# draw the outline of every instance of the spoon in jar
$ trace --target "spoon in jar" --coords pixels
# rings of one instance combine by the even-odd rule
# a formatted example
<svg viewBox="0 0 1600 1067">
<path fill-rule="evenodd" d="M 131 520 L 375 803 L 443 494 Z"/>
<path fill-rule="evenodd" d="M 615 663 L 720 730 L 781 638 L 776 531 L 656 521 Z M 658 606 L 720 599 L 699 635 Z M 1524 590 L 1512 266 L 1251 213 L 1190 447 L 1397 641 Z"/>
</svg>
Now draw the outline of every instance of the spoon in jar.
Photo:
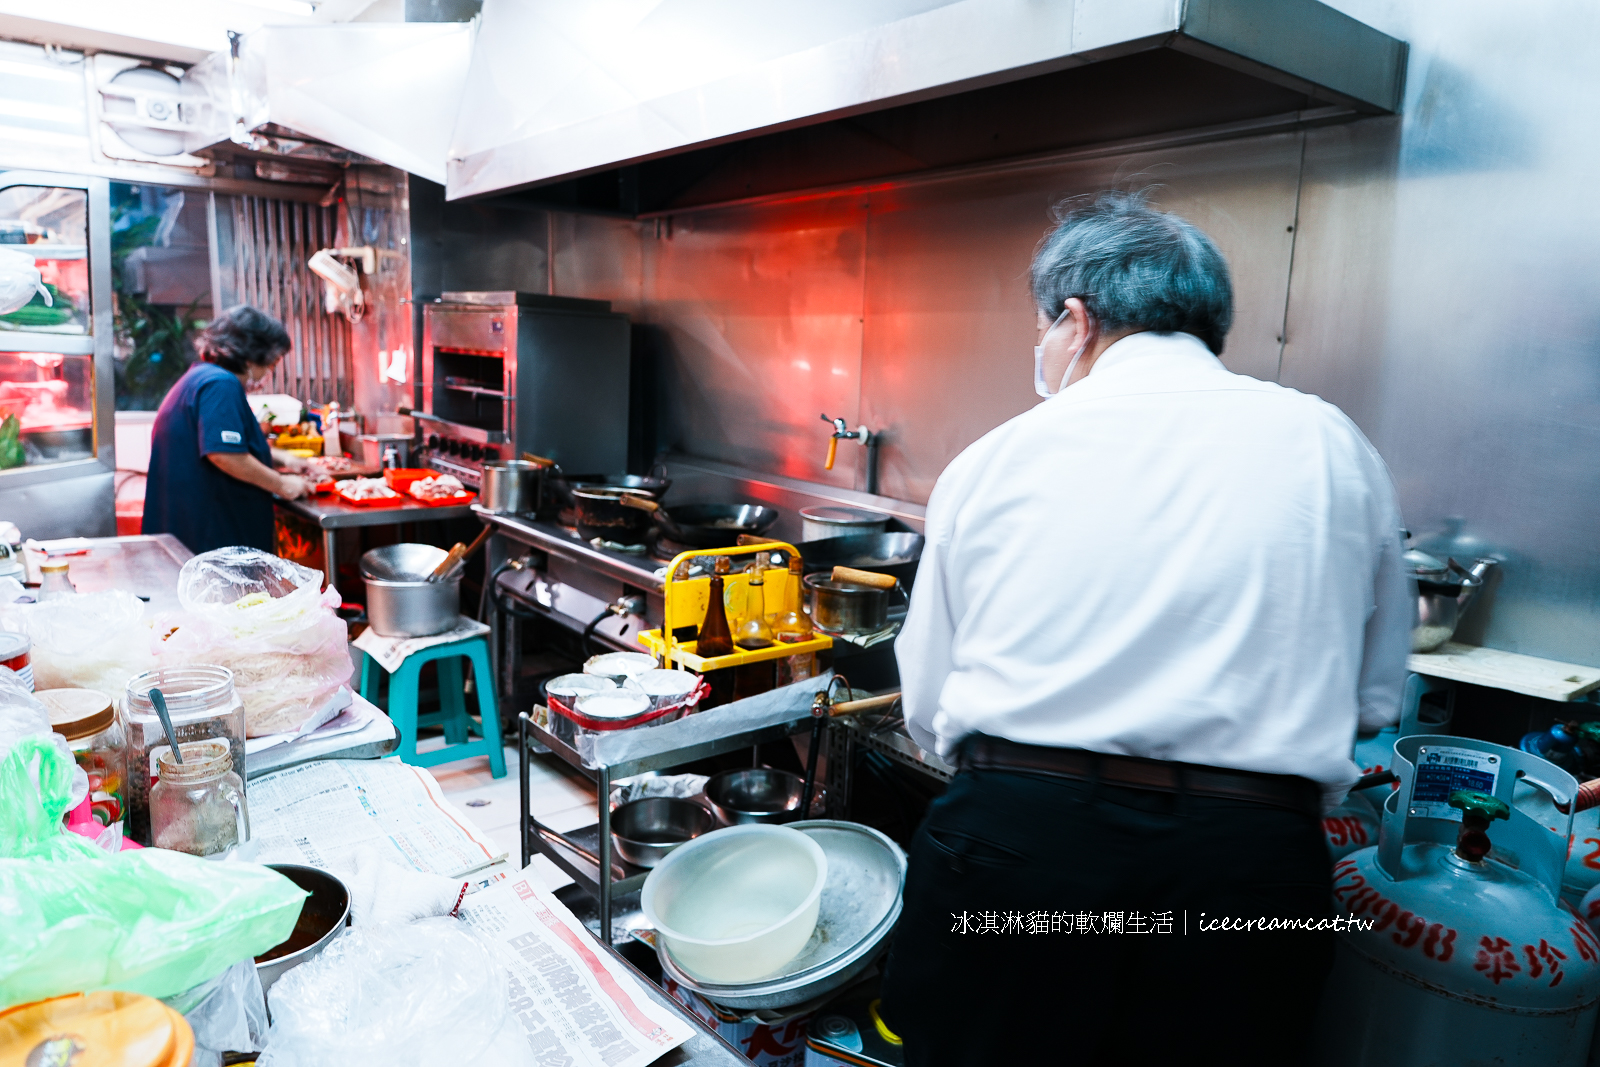
<svg viewBox="0 0 1600 1067">
<path fill-rule="evenodd" d="M 180 747 L 178 743 L 164 696 L 159 689 L 153 688 L 148 692 L 163 728 L 174 758 L 175 763 L 182 765 L 183 761 Z"/>
</svg>

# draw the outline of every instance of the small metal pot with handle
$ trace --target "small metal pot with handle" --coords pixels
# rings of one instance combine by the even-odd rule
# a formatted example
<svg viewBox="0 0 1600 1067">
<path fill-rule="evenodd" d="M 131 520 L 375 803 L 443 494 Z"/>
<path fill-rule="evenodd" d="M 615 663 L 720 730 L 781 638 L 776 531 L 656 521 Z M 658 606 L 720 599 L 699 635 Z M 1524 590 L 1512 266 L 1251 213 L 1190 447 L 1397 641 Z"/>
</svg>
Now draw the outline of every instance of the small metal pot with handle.
<svg viewBox="0 0 1600 1067">
<path fill-rule="evenodd" d="M 806 575 L 803 579 L 807 612 L 817 630 L 836 635 L 867 635 L 877 633 L 889 627 L 891 603 L 897 599 L 902 606 L 906 603 L 905 594 L 894 576 L 839 566 L 831 572 Z"/>
</svg>

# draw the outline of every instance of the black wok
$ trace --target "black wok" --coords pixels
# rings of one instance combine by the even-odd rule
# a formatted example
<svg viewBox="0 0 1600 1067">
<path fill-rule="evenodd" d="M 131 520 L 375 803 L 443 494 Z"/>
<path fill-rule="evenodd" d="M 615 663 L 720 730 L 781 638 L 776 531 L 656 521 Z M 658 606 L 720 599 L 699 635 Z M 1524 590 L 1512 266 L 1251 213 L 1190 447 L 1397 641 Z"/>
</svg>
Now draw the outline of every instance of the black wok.
<svg viewBox="0 0 1600 1067">
<path fill-rule="evenodd" d="M 803 558 L 803 571 L 808 574 L 832 570 L 836 565 L 888 574 L 895 577 L 908 589 L 912 587 L 924 542 L 923 535 L 906 532 L 835 537 L 802 543 L 797 547 Z"/>
<path fill-rule="evenodd" d="M 632 507 L 653 513 L 657 527 L 668 538 L 694 548 L 733 547 L 741 535 L 759 535 L 772 526 L 780 516 L 778 509 L 769 506 L 750 504 L 701 504 L 675 505 L 669 512 L 657 502 L 634 496 L 625 501 Z"/>
<path fill-rule="evenodd" d="M 574 489 L 598 489 L 607 488 L 630 491 L 656 499 L 663 497 L 672 483 L 670 479 L 655 475 L 645 476 L 629 474 L 586 474 L 568 475 L 556 466 L 546 472 L 545 481 L 556 507 L 568 507 L 574 504 L 572 493 Z"/>
</svg>

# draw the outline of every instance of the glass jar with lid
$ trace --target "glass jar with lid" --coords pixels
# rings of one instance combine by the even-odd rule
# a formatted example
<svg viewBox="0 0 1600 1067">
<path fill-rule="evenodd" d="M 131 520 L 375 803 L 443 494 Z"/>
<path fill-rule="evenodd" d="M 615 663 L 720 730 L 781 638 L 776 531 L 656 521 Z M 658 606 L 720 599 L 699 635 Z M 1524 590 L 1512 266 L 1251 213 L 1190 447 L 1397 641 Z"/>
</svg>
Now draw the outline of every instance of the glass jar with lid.
<svg viewBox="0 0 1600 1067">
<path fill-rule="evenodd" d="M 41 602 L 75 594 L 76 590 L 70 579 L 69 573 L 70 565 L 67 560 L 47 560 L 40 565 L 41 582 L 36 599 Z"/>
<path fill-rule="evenodd" d="M 178 743 L 183 762 L 179 763 L 169 747 L 158 758 L 159 779 L 151 788 L 149 800 L 152 839 L 155 846 L 201 857 L 225 857 L 249 837 L 244 782 L 234 770 L 229 744 L 223 739 Z"/>
<path fill-rule="evenodd" d="M 78 764 L 88 776 L 91 813 L 102 826 L 113 827 L 118 844 L 122 837 L 127 794 L 126 737 L 110 697 L 101 691 L 85 689 L 52 689 L 37 692 L 36 696 L 48 709 L 52 730 L 66 739 Z"/>
<path fill-rule="evenodd" d="M 153 688 L 162 691 L 179 743 L 212 739 L 226 740 L 233 765 L 243 778 L 245 729 L 244 706 L 234 689 L 232 672 L 221 666 L 193 665 L 158 669 L 137 676 L 127 684 L 125 702 L 128 736 L 129 775 L 126 834 L 141 844 L 150 844 L 149 793 L 159 774 L 157 759 L 169 746 L 149 693 Z"/>
</svg>

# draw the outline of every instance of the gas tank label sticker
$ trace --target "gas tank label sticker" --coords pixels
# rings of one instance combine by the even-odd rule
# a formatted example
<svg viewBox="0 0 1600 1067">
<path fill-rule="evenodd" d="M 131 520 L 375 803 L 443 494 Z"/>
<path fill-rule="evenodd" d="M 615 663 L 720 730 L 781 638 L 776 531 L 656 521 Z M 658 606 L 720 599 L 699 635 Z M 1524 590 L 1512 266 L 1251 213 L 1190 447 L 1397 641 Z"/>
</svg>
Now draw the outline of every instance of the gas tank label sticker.
<svg viewBox="0 0 1600 1067">
<path fill-rule="evenodd" d="M 1418 751 L 1415 785 L 1411 796 L 1410 815 L 1419 817 L 1460 821 L 1463 812 L 1449 805 L 1450 796 L 1461 790 L 1473 790 L 1493 795 L 1501 765 L 1499 757 L 1479 750 L 1442 746 L 1426 746 Z"/>
</svg>

